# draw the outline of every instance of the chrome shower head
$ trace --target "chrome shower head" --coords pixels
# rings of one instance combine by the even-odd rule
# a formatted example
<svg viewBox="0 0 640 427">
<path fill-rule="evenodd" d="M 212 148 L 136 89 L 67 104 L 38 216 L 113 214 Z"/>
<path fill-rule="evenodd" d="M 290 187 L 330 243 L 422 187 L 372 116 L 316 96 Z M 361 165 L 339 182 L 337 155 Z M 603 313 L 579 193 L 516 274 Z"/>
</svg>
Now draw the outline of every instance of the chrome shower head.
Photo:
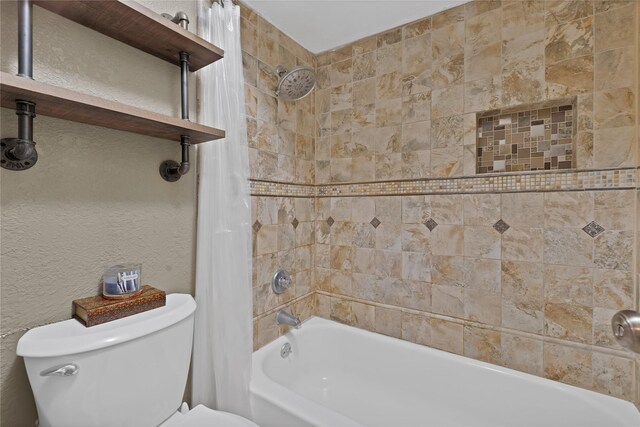
<svg viewBox="0 0 640 427">
<path fill-rule="evenodd" d="M 310 67 L 304 66 L 298 66 L 288 70 L 281 66 L 277 66 L 276 72 L 279 77 L 279 80 L 275 95 L 284 100 L 298 100 L 303 98 L 309 94 L 314 89 L 316 80 L 315 72 Z"/>
</svg>

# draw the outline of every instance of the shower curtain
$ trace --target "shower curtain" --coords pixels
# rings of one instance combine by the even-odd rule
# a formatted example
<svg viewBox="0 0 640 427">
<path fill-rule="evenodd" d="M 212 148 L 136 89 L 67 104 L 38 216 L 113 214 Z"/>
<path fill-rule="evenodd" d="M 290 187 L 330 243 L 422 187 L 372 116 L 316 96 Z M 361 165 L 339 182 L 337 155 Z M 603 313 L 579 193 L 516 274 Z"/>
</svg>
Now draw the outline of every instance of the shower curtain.
<svg viewBox="0 0 640 427">
<path fill-rule="evenodd" d="M 248 154 L 244 102 L 244 85 L 240 36 L 240 8 L 228 0 L 224 0 L 224 7 L 208 0 L 199 0 L 198 29 L 201 37 L 225 50 L 224 58 L 202 69 L 198 74 L 201 123 L 226 130 L 226 138 L 198 145 L 199 175 L 195 298 L 198 305 L 195 316 L 194 346 L 192 366 L 192 405 L 201 404 L 250 418 L 249 386 L 252 350 L 252 307 L 250 201 L 248 186 Z"/>
</svg>

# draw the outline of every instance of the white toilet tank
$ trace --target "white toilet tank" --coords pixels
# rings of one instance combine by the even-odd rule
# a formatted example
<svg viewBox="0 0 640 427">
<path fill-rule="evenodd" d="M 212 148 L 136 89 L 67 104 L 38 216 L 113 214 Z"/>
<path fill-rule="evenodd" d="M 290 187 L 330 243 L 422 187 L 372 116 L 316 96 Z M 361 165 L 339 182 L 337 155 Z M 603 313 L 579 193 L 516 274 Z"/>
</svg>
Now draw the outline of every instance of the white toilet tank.
<svg viewBox="0 0 640 427">
<path fill-rule="evenodd" d="M 88 328 L 73 319 L 32 329 L 18 341 L 17 354 L 23 356 L 37 407 L 40 426 L 53 427 L 130 426 L 134 427 L 157 426 L 173 414 L 181 404 L 188 374 L 193 338 L 193 321 L 196 304 L 192 297 L 186 294 L 167 294 L 165 307 Z M 46 372 L 65 365 L 58 373 L 67 375 L 41 375 Z"/>
</svg>

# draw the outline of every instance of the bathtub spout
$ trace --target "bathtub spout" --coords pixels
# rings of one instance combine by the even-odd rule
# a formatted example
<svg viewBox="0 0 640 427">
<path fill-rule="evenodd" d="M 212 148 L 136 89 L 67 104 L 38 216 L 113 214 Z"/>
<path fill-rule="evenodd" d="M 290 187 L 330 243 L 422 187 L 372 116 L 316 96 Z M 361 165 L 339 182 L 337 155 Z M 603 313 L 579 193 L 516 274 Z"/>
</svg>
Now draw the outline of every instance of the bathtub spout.
<svg viewBox="0 0 640 427">
<path fill-rule="evenodd" d="M 279 310 L 276 315 L 276 325 L 288 325 L 297 329 L 301 328 L 301 322 L 299 317 L 294 316 L 283 310 Z"/>
</svg>

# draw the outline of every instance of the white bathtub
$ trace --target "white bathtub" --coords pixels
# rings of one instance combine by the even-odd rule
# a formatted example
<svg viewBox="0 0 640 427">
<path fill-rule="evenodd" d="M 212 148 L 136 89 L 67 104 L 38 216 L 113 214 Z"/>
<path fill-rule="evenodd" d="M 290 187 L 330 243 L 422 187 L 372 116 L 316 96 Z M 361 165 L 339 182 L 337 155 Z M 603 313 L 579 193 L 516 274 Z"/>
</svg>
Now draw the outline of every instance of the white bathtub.
<svg viewBox="0 0 640 427">
<path fill-rule="evenodd" d="M 309 426 L 332 427 L 378 426 L 385 427 L 422 426 L 429 427 L 513 427 L 524 426 L 591 427 L 640 426 L 640 414 L 633 404 L 625 401 L 501 367 L 362 330 L 319 318 L 311 318 L 298 330 L 293 330 L 254 353 L 251 390 L 254 419 L 261 427 Z M 287 342 L 291 344 L 292 352 L 287 358 L 281 358 L 280 349 Z"/>
</svg>

